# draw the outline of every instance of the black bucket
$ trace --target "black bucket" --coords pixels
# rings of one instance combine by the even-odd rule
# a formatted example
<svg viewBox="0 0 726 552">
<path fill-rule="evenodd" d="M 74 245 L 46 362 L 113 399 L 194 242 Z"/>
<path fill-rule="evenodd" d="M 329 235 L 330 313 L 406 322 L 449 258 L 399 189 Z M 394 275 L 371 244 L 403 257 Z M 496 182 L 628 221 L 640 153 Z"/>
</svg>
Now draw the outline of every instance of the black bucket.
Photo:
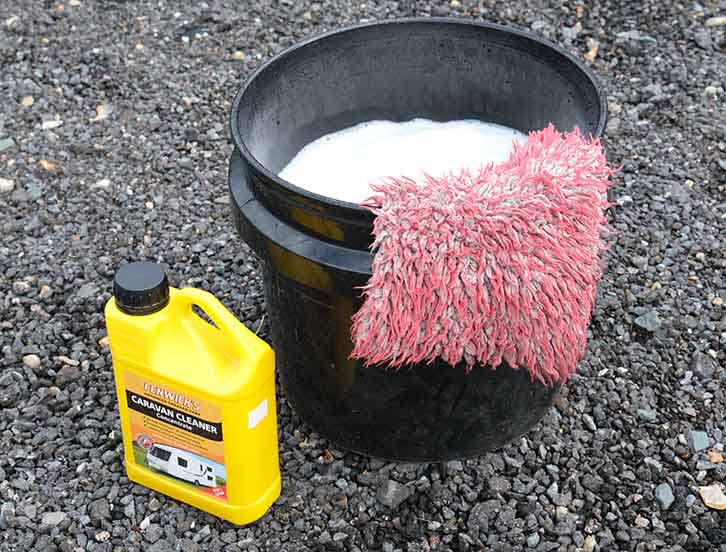
<svg viewBox="0 0 726 552">
<path fill-rule="evenodd" d="M 349 359 L 351 317 L 361 304 L 359 287 L 368 282 L 371 272 L 372 213 L 358 206 L 307 192 L 275 176 L 302 147 L 323 135 L 370 119 L 407 120 L 420 116 L 439 121 L 473 118 L 505 125 L 525 132 L 541 129 L 551 122 L 561 131 L 579 127 L 584 133 L 599 137 L 606 120 L 605 94 L 586 68 L 563 50 L 527 33 L 495 25 L 448 19 L 405 19 L 359 25 L 309 39 L 275 57 L 251 75 L 235 99 L 231 119 L 235 147 L 230 164 L 229 181 L 234 217 L 239 233 L 263 261 L 267 306 L 280 377 L 291 407 L 317 432 L 342 448 L 384 458 L 408 461 L 434 461 L 475 456 L 499 447 L 531 429 L 550 407 L 558 389 L 532 382 L 527 371 L 477 366 L 468 375 L 462 366 L 453 367 L 440 362 L 391 370 L 384 366 L 368 367 Z"/>
</svg>

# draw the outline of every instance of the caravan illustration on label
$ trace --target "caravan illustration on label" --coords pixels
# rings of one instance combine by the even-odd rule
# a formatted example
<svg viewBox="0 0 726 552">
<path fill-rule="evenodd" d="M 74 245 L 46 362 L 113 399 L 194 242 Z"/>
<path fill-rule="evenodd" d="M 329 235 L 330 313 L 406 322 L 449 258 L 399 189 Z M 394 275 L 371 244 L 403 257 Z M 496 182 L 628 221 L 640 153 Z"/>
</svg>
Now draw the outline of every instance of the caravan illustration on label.
<svg viewBox="0 0 726 552">
<path fill-rule="evenodd" d="M 147 465 L 155 470 L 165 472 L 170 475 L 198 485 L 209 487 L 216 487 L 217 483 L 213 466 L 197 458 L 187 451 L 173 447 L 162 445 L 153 445 L 149 450 L 146 457 Z"/>
</svg>

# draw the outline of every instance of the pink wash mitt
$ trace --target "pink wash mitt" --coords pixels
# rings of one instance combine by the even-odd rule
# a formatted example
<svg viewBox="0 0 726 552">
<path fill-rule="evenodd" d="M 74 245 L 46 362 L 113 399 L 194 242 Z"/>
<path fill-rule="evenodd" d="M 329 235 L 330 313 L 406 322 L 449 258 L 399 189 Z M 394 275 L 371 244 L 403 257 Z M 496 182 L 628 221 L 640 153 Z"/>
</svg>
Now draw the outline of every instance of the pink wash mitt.
<svg viewBox="0 0 726 552">
<path fill-rule="evenodd" d="M 588 141 L 576 130 L 562 135 L 551 126 L 530 134 L 524 144 L 514 146 L 507 162 L 483 168 L 478 174 L 463 173 L 439 178 L 427 177 L 418 182 L 408 178 L 389 178 L 372 187 L 377 194 L 363 204 L 375 213 L 373 274 L 363 291 L 363 305 L 353 318 L 352 334 L 354 347 L 351 357 L 362 359 L 368 364 L 388 363 L 392 367 L 441 359 L 452 365 L 464 361 L 470 370 L 476 362 L 494 368 L 504 361 L 513 368 L 527 369 L 533 378 L 549 385 L 566 380 L 573 373 L 585 350 L 587 329 L 601 272 L 600 254 L 605 248 L 604 238 L 609 228 L 603 212 L 607 208 L 606 193 L 612 174 L 599 141 Z"/>
</svg>

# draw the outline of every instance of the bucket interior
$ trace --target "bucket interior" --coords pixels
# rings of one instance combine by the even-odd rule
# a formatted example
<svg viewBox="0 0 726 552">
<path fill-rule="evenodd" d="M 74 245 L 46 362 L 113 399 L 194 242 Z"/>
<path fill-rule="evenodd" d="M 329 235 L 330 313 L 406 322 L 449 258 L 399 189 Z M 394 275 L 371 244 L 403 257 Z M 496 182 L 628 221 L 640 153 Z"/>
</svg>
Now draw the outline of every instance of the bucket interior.
<svg viewBox="0 0 726 552">
<path fill-rule="evenodd" d="M 393 22 L 349 29 L 311 40 L 275 59 L 249 82 L 242 94 L 234 122 L 244 146 L 259 163 L 273 173 L 278 173 L 301 148 L 323 135 L 372 119 L 403 121 L 418 117 L 441 121 L 471 118 L 497 123 L 525 132 L 541 129 L 551 122 L 561 131 L 578 127 L 586 134 L 599 135 L 604 124 L 604 115 L 598 88 L 577 63 L 559 51 L 525 34 L 512 33 L 495 26 L 433 20 L 426 22 Z"/>
</svg>

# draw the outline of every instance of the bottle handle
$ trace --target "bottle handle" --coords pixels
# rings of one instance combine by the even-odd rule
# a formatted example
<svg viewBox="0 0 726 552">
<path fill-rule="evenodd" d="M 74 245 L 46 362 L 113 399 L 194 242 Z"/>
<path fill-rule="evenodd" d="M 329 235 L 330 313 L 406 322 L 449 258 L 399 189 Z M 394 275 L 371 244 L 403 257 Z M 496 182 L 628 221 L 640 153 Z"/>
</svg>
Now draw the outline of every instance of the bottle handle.
<svg viewBox="0 0 726 552">
<path fill-rule="evenodd" d="M 261 353 L 263 349 L 258 345 L 264 342 L 260 339 L 243 324 L 212 294 L 203 290 L 194 288 L 181 288 L 176 295 L 184 301 L 184 308 L 188 308 L 192 315 L 197 316 L 192 310 L 192 306 L 196 305 L 204 311 L 222 333 L 237 340 L 248 355 L 253 355 Z"/>
</svg>

